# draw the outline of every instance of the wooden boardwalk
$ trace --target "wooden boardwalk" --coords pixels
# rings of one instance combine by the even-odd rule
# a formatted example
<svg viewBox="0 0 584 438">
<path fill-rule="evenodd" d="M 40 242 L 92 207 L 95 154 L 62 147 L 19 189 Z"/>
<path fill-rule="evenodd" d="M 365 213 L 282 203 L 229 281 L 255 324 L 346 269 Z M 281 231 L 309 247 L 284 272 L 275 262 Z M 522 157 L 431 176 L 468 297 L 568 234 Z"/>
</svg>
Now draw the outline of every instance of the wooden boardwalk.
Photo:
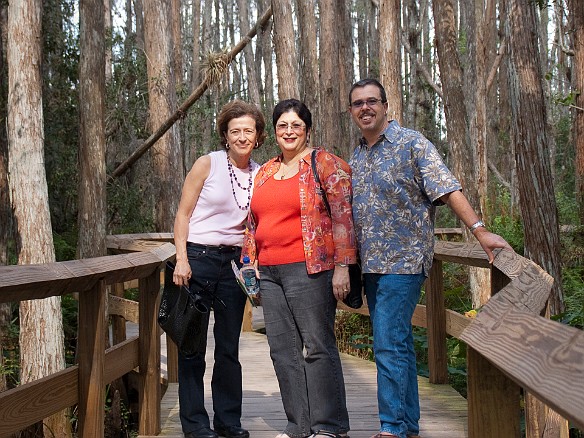
<svg viewBox="0 0 584 438">
<path fill-rule="evenodd" d="M 242 426 L 250 431 L 251 438 L 272 438 L 282 431 L 286 422 L 273 365 L 269 356 L 269 349 L 265 335 L 253 332 L 245 332 L 241 334 L 240 349 L 240 359 L 243 371 L 243 409 Z M 424 438 L 467 438 L 467 413 L 466 400 L 448 385 L 431 385 L 426 378 L 419 377 L 419 385 L 422 415 L 420 435 Z M 379 423 L 377 412 L 376 389 L 376 371 L 374 363 L 345 354 L 341 354 L 346 388 L 351 430 L 349 434 L 351 438 L 369 438 L 379 429 Z M 170 384 L 162 400 L 162 430 L 159 436 L 179 438 L 183 438 L 178 411 L 178 384 Z M 207 356 L 207 372 L 205 376 L 205 390 L 206 406 L 212 422 L 212 406 L 210 385 L 213 360 L 213 337 L 210 332 Z M 163 355 L 165 355 L 164 335 L 163 338 Z M 162 370 L 166 369 L 164 356 Z M 254 321 L 258 320 L 254 311 Z"/>
</svg>

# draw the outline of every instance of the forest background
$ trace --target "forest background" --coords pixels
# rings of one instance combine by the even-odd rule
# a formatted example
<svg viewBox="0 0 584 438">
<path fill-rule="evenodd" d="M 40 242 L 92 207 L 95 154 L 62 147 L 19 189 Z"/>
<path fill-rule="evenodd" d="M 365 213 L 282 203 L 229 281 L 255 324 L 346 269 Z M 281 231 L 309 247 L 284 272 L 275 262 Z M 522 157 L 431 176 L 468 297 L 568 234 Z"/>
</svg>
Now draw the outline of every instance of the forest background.
<svg viewBox="0 0 584 438">
<path fill-rule="evenodd" d="M 473 0 L 124 0 L 82 1 L 64 0 L 1 1 L 0 112 L 5 123 L 0 125 L 0 264 L 38 263 L 106 255 L 105 234 L 171 231 L 184 176 L 196 158 L 220 147 L 214 124 L 219 107 L 237 97 L 257 104 L 270 122 L 273 106 L 280 98 L 302 98 L 314 115 L 313 142 L 347 159 L 359 138 L 347 112 L 349 87 L 357 79 L 377 77 L 387 89 L 391 117 L 427 136 L 438 148 L 463 185 L 466 195 L 491 229 L 503 235 L 517 250 L 540 265 L 556 279 L 547 312 L 558 320 L 582 328 L 584 324 L 583 248 L 581 227 L 584 218 L 584 3 L 580 0 Z M 74 319 L 68 309 L 75 304 L 55 298 L 0 306 L 0 337 L 19 337 L 19 356 L 3 349 L 0 389 L 16 384 L 6 375 L 24 383 L 66 366 L 74 357 Z M 481 270 L 469 270 L 453 289 L 460 308 L 478 308 L 484 303 L 487 278 Z M 268 122 L 269 141 L 253 155 L 260 164 L 277 153 L 272 124 Z M 439 226 L 459 226 L 444 208 L 437 217 Z M 54 328 L 39 336 L 35 329 L 40 322 Z M 463 230 L 463 240 L 474 238 Z"/>
</svg>

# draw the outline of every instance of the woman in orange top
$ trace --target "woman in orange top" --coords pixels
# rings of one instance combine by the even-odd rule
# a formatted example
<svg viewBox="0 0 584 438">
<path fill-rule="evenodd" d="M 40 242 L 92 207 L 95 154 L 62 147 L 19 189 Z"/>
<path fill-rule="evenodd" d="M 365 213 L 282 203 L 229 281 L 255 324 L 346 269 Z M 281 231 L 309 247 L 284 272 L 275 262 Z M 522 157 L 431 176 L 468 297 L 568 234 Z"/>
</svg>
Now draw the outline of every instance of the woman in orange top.
<svg viewBox="0 0 584 438">
<path fill-rule="evenodd" d="M 282 154 L 263 165 L 256 176 L 250 210 L 250 230 L 245 236 L 243 253 L 256 260 L 259 266 L 261 295 L 267 336 L 288 422 L 284 430 L 277 438 L 332 437 L 345 437 L 349 428 L 343 376 L 334 331 L 336 301 L 344 299 L 349 289 L 348 264 L 356 263 L 356 248 L 351 205 L 352 194 L 350 169 L 347 163 L 338 157 L 318 148 L 315 153 L 316 167 L 330 207 L 330 216 L 314 179 L 311 163 L 313 149 L 308 146 L 312 123 L 311 113 L 303 103 L 293 98 L 277 103 L 273 113 L 276 138 Z"/>
</svg>

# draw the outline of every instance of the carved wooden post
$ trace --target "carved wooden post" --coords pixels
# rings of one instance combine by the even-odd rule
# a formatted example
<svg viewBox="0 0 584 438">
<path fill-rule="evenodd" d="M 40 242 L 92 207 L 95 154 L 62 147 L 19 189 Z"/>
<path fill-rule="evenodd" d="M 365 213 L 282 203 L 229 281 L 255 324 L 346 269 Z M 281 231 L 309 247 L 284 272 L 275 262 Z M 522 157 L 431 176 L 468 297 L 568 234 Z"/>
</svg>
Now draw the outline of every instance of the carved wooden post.
<svg viewBox="0 0 584 438">
<path fill-rule="evenodd" d="M 160 381 L 160 357 L 161 353 L 160 338 L 157 321 L 157 312 L 160 287 L 160 270 L 156 269 L 151 275 L 139 280 L 139 293 L 140 297 L 139 308 L 139 364 L 140 376 L 139 399 L 139 435 L 158 435 L 160 431 L 161 416 L 160 409 L 161 394 Z"/>
<path fill-rule="evenodd" d="M 520 437 L 520 387 L 507 377 L 497 368 L 472 348 L 468 346 L 467 353 L 467 364 L 468 424 L 469 438 L 486 438 L 496 436 L 515 438 Z M 491 273 L 491 291 L 492 297 L 511 281 L 501 271 L 492 266 Z"/>
<path fill-rule="evenodd" d="M 436 383 L 443 384 L 448 382 L 447 361 L 446 334 L 446 317 L 444 301 L 442 261 L 434 259 L 430 274 L 426 282 L 425 288 L 426 292 L 426 316 L 427 320 L 428 354 L 429 377 L 430 383 Z"/>
<path fill-rule="evenodd" d="M 79 294 L 79 311 L 78 346 L 79 374 L 79 437 L 99 437 L 104 436 L 105 385 L 104 378 L 105 339 L 104 334 L 106 329 L 105 310 L 105 301 L 106 287 L 103 281 L 99 281 L 94 288 Z"/>
</svg>

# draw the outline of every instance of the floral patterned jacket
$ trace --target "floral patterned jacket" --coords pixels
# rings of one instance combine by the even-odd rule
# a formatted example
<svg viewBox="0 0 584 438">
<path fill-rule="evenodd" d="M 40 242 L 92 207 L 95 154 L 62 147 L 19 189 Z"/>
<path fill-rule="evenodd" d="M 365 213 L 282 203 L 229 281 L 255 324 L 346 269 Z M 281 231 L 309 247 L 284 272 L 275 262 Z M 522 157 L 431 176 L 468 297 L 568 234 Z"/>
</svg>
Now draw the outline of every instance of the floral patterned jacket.
<svg viewBox="0 0 584 438">
<path fill-rule="evenodd" d="M 299 180 L 302 234 L 307 270 L 310 274 L 332 269 L 335 263 L 356 264 L 356 241 L 353 223 L 351 202 L 352 198 L 351 169 L 344 160 L 319 148 L 316 154 L 316 167 L 331 210 L 330 217 L 320 194 L 314 178 L 311 165 L 311 154 L 307 154 L 299 162 Z M 244 236 L 242 256 L 248 255 L 252 262 L 256 260 L 255 221 L 251 210 L 247 229 Z M 254 187 L 260 187 L 278 171 L 282 159 L 281 155 L 270 160 L 260 168 L 255 178 Z"/>
</svg>

